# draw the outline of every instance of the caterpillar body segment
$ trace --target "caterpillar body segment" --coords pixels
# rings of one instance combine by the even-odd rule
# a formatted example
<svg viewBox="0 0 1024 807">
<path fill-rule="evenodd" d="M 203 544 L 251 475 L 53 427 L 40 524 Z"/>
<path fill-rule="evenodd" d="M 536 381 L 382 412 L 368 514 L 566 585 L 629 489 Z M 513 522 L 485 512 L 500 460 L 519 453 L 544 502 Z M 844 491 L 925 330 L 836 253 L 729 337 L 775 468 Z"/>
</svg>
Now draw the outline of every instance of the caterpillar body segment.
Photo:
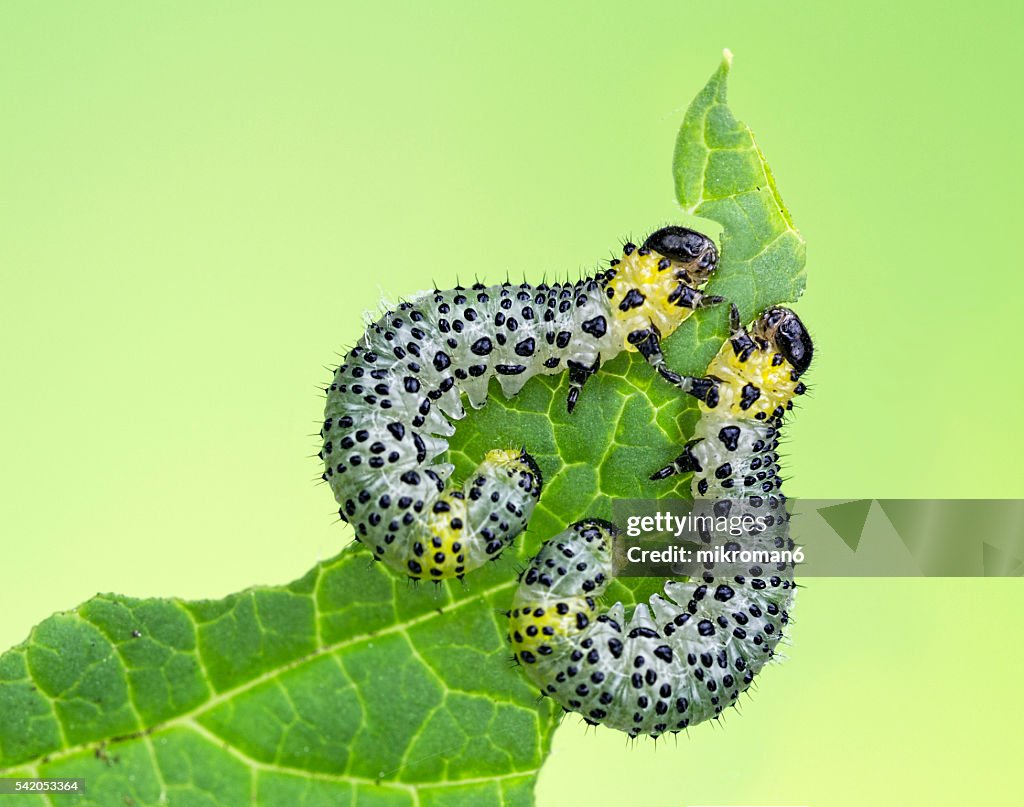
<svg viewBox="0 0 1024 807">
<path fill-rule="evenodd" d="M 544 544 L 522 574 L 509 617 L 509 640 L 526 675 L 567 710 L 579 712 L 588 722 L 613 727 L 634 736 L 678 731 L 718 715 L 736 700 L 771 659 L 787 625 L 795 591 L 791 563 L 705 566 L 700 579 L 666 583 L 663 595 L 637 606 L 627 622 L 621 602 L 604 611 L 597 602 L 612 578 L 612 543 L 617 530 L 605 522 L 589 520 L 577 523 Z M 676 378 L 700 399 L 701 417 L 694 438 L 674 462 L 654 474 L 656 480 L 678 473 L 691 473 L 695 515 L 762 517 L 764 526 L 745 531 L 742 549 L 757 551 L 792 549 L 777 456 L 778 431 L 795 395 L 804 392 L 800 377 L 809 365 L 813 351 L 811 340 L 794 312 L 776 307 L 764 313 L 749 331 L 736 325 L 703 379 Z"/>
<path fill-rule="evenodd" d="M 541 473 L 527 451 L 490 451 L 460 489 L 449 488 L 452 465 L 438 461 L 455 431 L 454 423 L 465 416 L 464 399 L 473 407 L 484 406 L 492 378 L 507 396 L 515 395 L 532 376 L 569 373 L 568 409 L 571 413 L 588 378 L 606 361 L 624 350 L 644 351 L 649 341 L 671 333 L 696 309 L 713 301 L 700 292 L 717 265 L 718 251 L 709 238 L 677 226 L 655 232 L 639 247 L 629 243 L 607 271 L 573 283 L 482 286 L 424 293 L 390 311 L 368 329 L 335 373 L 329 387 L 322 430 L 324 474 L 340 506 L 339 515 L 354 525 L 357 539 L 371 547 L 375 558 L 411 578 L 438 580 L 459 577 L 496 557 L 525 528 L 541 490 Z"/>
</svg>

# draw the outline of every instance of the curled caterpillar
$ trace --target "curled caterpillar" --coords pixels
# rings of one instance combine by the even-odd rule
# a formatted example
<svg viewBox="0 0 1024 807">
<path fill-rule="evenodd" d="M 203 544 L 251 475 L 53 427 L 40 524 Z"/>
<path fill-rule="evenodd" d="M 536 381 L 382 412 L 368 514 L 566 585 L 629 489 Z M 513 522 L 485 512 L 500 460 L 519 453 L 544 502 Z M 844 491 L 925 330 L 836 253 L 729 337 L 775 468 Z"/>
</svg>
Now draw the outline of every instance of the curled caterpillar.
<svg viewBox="0 0 1024 807">
<path fill-rule="evenodd" d="M 718 715 L 740 695 L 772 656 L 786 626 L 795 591 L 790 564 L 767 569 L 756 565 L 725 575 L 706 564 L 700 580 L 665 583 L 665 597 L 654 595 L 648 605 L 638 604 L 628 624 L 620 602 L 604 613 L 596 602 L 612 578 L 612 542 L 617 530 L 607 522 L 588 520 L 577 523 L 545 543 L 524 571 L 510 611 L 509 640 L 527 676 L 566 709 L 580 712 L 588 722 L 610 726 L 636 736 L 677 731 Z M 792 548 L 781 486 L 777 449 L 780 425 L 795 396 L 805 391 L 800 378 L 810 362 L 814 346 L 796 314 L 784 308 L 768 309 L 747 332 L 732 308 L 732 333 L 701 379 L 684 378 L 663 370 L 677 385 L 699 398 L 702 416 L 693 439 L 675 461 L 654 474 L 653 479 L 691 472 L 695 511 L 703 505 L 718 514 L 744 513 L 765 516 L 766 529 L 747 536 L 744 549 Z"/>
<path fill-rule="evenodd" d="M 463 393 L 474 408 L 485 405 L 490 379 L 496 378 L 505 395 L 515 395 L 533 375 L 569 373 L 568 410 L 572 412 L 585 382 L 604 362 L 624 350 L 638 351 L 654 366 L 663 367 L 660 339 L 672 333 L 695 309 L 722 301 L 699 291 L 717 267 L 718 253 L 712 240 L 698 233 L 676 226 L 656 230 L 639 248 L 629 242 L 608 270 L 572 284 L 483 286 L 425 293 L 391 311 L 371 325 L 335 373 L 329 387 L 322 430 L 324 474 L 340 506 L 339 516 L 355 526 L 356 538 L 372 548 L 375 558 L 414 579 L 458 578 L 494 558 L 525 528 L 542 487 L 541 473 L 527 451 L 489 451 L 461 489 L 446 487 L 453 466 L 433 461 L 449 447 L 446 438 L 455 433 L 452 421 L 464 418 Z"/>
</svg>

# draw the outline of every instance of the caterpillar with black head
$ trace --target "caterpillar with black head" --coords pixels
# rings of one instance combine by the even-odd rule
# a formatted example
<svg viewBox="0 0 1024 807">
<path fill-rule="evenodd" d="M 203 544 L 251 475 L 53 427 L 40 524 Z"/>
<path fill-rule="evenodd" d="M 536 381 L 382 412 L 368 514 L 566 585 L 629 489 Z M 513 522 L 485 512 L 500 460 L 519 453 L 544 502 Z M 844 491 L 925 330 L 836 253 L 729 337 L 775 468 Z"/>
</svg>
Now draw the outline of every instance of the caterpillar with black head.
<svg viewBox="0 0 1024 807">
<path fill-rule="evenodd" d="M 699 580 L 665 583 L 665 596 L 652 596 L 648 605 L 638 604 L 628 623 L 621 602 L 602 612 L 597 601 L 612 579 L 612 542 L 617 529 L 605 521 L 587 520 L 576 523 L 544 544 L 523 572 L 509 615 L 509 640 L 526 675 L 567 710 L 580 712 L 589 723 L 611 726 L 634 736 L 678 731 L 718 715 L 740 695 L 772 656 L 787 624 L 795 590 L 791 564 L 781 563 L 770 569 L 755 565 L 726 575 L 707 564 Z M 757 551 L 791 549 L 777 450 L 781 423 L 795 396 L 805 391 L 801 377 L 814 354 L 811 339 L 795 312 L 775 307 L 762 314 L 749 332 L 740 326 L 738 312 L 732 307 L 732 333 L 701 378 L 680 377 L 660 364 L 663 376 L 700 400 L 701 417 L 694 438 L 673 462 L 652 475 L 652 480 L 689 472 L 696 513 L 703 506 L 717 514 L 742 513 L 764 516 L 764 530 L 749 532 L 742 548 Z"/>
<path fill-rule="evenodd" d="M 571 413 L 586 381 L 606 361 L 624 350 L 638 351 L 655 366 L 664 365 L 659 341 L 673 332 L 694 310 L 722 300 L 700 292 L 718 264 L 718 251 L 708 236 L 672 225 L 652 233 L 639 248 L 629 242 L 608 270 L 573 283 L 482 286 L 424 293 L 388 312 L 368 329 L 337 370 L 327 391 L 322 437 L 323 477 L 333 489 L 341 518 L 354 524 L 356 538 L 369 546 L 378 560 L 416 580 L 457 578 L 495 558 L 525 528 L 542 487 L 540 470 L 526 451 L 491 450 L 459 490 L 446 486 L 453 466 L 436 462 L 455 430 L 452 421 L 464 418 L 463 393 L 474 408 L 485 404 L 490 380 L 495 377 L 505 395 L 515 395 L 533 375 L 569 373 L 568 406 Z"/>
</svg>

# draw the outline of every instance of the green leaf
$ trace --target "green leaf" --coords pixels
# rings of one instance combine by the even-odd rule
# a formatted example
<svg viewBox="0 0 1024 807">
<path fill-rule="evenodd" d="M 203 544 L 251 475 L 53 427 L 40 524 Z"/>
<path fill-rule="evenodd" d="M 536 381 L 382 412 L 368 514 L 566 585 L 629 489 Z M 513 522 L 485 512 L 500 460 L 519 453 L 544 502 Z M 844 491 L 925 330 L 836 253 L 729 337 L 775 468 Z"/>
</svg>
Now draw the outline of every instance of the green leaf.
<svg viewBox="0 0 1024 807">
<path fill-rule="evenodd" d="M 738 305 L 745 321 L 749 321 L 769 305 L 798 299 L 804 288 L 805 243 L 782 201 L 770 169 L 748 126 L 735 118 L 727 105 L 726 92 L 732 54 L 726 49 L 722 63 L 688 109 L 676 142 L 673 169 L 678 200 L 687 213 L 718 222 L 723 228 L 720 269 L 707 288 L 710 293 L 721 295 Z"/>
<path fill-rule="evenodd" d="M 497 564 L 469 585 L 411 588 L 357 550 L 348 550 L 289 586 L 253 589 L 216 601 L 142 600 L 106 595 L 42 622 L 26 643 L 0 656 L 0 769 L 15 765 L 23 775 L 86 778 L 88 803 L 180 804 L 318 804 L 322 803 L 403 804 L 424 803 L 528 803 L 535 775 L 548 749 L 555 714 L 510 667 L 499 613 L 513 585 L 511 563 Z"/>
<path fill-rule="evenodd" d="M 444 805 L 531 804 L 536 775 L 549 750 L 559 716 L 512 667 L 503 624 L 518 569 L 544 539 L 584 516 L 610 517 L 613 498 L 688 497 L 688 478 L 652 483 L 646 477 L 676 456 L 696 424 L 697 410 L 634 355 L 622 354 L 589 381 L 574 415 L 567 415 L 565 377 L 535 378 L 511 401 L 495 389 L 488 405 L 460 422 L 448 455 L 464 477 L 491 447 L 526 445 L 537 459 L 547 482 L 526 536 L 504 558 L 458 583 L 412 587 L 353 546 L 288 586 L 254 588 L 217 601 L 141 600 L 105 594 L 41 622 L 26 642 L 0 656 L 0 775 L 86 778 L 86 793 L 60 798 L 76 804 L 273 805 Z M 803 244 L 782 207 L 770 174 L 747 128 L 734 120 L 725 104 L 726 61 L 689 108 L 677 143 L 675 177 L 684 209 L 724 225 L 723 258 L 713 290 L 738 301 L 745 314 L 798 296 L 803 284 Z M 724 305 L 692 317 L 665 345 L 672 363 L 685 372 L 700 373 L 717 350 L 726 330 Z M 637 579 L 617 582 L 608 597 L 632 604 L 659 589 L 662 581 Z M 42 797 L 25 796 L 23 804 L 50 803 Z"/>
</svg>

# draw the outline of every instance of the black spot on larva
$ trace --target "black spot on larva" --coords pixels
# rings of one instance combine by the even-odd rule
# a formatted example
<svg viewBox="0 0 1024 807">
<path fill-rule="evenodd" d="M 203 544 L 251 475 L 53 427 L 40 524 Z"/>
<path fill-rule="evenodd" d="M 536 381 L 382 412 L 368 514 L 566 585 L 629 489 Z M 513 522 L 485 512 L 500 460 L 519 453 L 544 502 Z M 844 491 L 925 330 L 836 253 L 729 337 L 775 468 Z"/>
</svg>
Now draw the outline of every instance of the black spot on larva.
<svg viewBox="0 0 1024 807">
<path fill-rule="evenodd" d="M 718 437 L 722 443 L 728 450 L 733 451 L 737 450 L 738 446 L 738 441 L 741 433 L 739 427 L 733 426 L 727 426 L 720 429 Z"/>
<path fill-rule="evenodd" d="M 742 410 L 747 410 L 760 398 L 761 390 L 752 384 L 748 383 L 743 388 L 741 394 L 741 401 L 740 405 Z"/>
<path fill-rule="evenodd" d="M 634 345 L 638 345 L 643 342 L 650 339 L 655 332 L 650 328 L 642 328 L 630 332 L 627 336 L 627 343 Z"/>
<path fill-rule="evenodd" d="M 426 447 L 424 442 L 419 434 L 414 432 L 413 435 L 413 442 L 417 452 L 417 462 L 421 463 L 425 461 L 427 452 L 426 451 Z"/>
<path fill-rule="evenodd" d="M 535 350 L 535 341 L 533 337 L 529 337 L 516 344 L 514 350 L 517 355 L 524 357 L 532 356 Z"/>
<path fill-rule="evenodd" d="M 642 306 L 646 299 L 645 295 L 635 288 L 629 290 L 618 306 L 621 311 L 625 311 Z"/>
<path fill-rule="evenodd" d="M 597 338 L 603 337 L 607 331 L 607 323 L 605 317 L 599 315 L 583 322 L 581 326 L 583 331 Z"/>
<path fill-rule="evenodd" d="M 560 331 L 555 338 L 555 343 L 558 348 L 564 348 L 568 346 L 571 340 L 572 334 L 568 331 Z"/>
<path fill-rule="evenodd" d="M 433 359 L 433 365 L 436 370 L 440 372 L 448 368 L 451 364 L 451 360 L 447 353 L 441 351 L 437 351 Z"/>
<path fill-rule="evenodd" d="M 524 365 L 519 365 L 499 364 L 495 366 L 496 372 L 500 375 L 517 375 L 525 372 L 526 368 Z"/>
<path fill-rule="evenodd" d="M 471 352 L 479 356 L 485 356 L 490 354 L 493 349 L 493 345 L 491 341 L 488 337 L 481 337 L 472 344 L 470 348 Z"/>
<path fill-rule="evenodd" d="M 727 602 L 734 596 L 735 592 L 729 585 L 722 584 L 717 587 L 714 595 L 714 599 L 721 602 Z"/>
</svg>

